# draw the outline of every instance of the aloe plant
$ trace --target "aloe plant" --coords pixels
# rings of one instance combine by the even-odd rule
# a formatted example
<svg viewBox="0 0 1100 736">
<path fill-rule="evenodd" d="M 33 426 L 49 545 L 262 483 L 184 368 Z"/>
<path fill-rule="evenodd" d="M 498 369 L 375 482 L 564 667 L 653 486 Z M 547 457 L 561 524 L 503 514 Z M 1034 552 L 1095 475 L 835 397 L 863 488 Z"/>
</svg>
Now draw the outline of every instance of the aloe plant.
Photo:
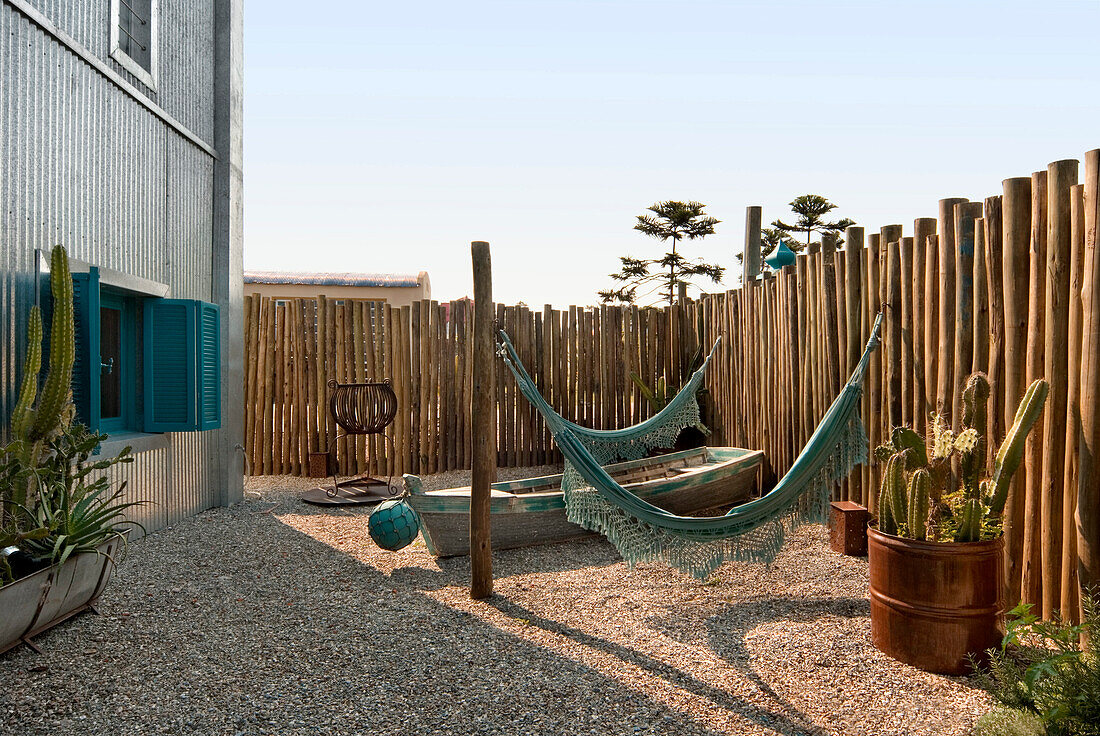
<svg viewBox="0 0 1100 736">
<path fill-rule="evenodd" d="M 120 536 L 116 526 L 124 520 L 126 510 L 143 502 L 125 501 L 125 481 L 114 488 L 109 474 L 105 472 L 116 465 L 134 462 L 128 446 L 116 457 L 93 459 L 95 448 L 107 437 L 78 424 L 65 429 L 49 441 L 50 452 L 38 475 L 41 485 L 38 501 L 33 507 L 17 505 L 17 510 L 23 517 L 25 527 L 48 530 L 23 540 L 22 545 L 31 554 L 61 565 L 73 555 L 96 551 L 99 546 L 113 536 Z"/>
<path fill-rule="evenodd" d="M 932 538 L 936 541 L 970 542 L 995 536 L 1001 532 L 1000 517 L 1004 509 L 1012 477 L 1019 468 L 1026 439 L 1041 414 L 1049 389 L 1048 383 L 1040 378 L 1028 388 L 1017 410 L 1014 421 L 996 455 L 991 470 L 986 467 L 985 432 L 990 385 L 984 373 L 975 373 L 967 381 L 962 397 L 963 414 L 959 432 L 953 432 L 943 416 L 933 415 L 928 438 L 924 438 L 909 427 L 894 428 L 888 443 L 876 449 L 876 456 L 885 461 L 878 508 L 879 527 L 882 531 L 915 539 Z M 958 488 L 954 487 L 951 469 L 954 460 L 958 462 Z"/>
</svg>

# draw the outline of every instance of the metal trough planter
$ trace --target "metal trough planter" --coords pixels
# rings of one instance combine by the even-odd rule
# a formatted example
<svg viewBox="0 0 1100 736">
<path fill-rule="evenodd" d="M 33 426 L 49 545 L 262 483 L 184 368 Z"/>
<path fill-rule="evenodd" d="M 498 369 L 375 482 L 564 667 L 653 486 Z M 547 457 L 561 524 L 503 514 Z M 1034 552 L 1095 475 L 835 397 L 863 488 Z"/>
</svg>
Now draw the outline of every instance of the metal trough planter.
<svg viewBox="0 0 1100 736">
<path fill-rule="evenodd" d="M 71 558 L 62 566 L 51 566 L 0 588 L 0 655 L 24 642 L 36 651 L 42 651 L 30 640 L 36 635 L 87 609 L 92 609 L 112 575 L 115 565 L 113 561 L 124 540 L 114 537 L 98 547 L 99 554 L 84 553 Z"/>
<path fill-rule="evenodd" d="M 886 534 L 873 527 L 868 528 L 868 541 L 872 643 L 881 651 L 903 662 L 929 672 L 958 675 L 970 672 L 967 654 L 981 657 L 986 650 L 999 644 L 1002 638 L 1005 603 L 1003 580 L 1003 536 L 992 540 L 968 543 L 941 543 L 913 540 Z"/>
</svg>

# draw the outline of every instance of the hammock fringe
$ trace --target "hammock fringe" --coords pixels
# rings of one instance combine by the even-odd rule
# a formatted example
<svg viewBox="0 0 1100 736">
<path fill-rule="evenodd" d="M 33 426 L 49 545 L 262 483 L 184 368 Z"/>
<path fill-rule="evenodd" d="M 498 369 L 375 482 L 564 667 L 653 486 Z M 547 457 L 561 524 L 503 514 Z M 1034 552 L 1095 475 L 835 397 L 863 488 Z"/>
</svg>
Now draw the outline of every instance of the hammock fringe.
<svg viewBox="0 0 1100 736">
<path fill-rule="evenodd" d="M 819 461 L 820 466 L 802 494 L 794 498 L 785 510 L 755 525 L 748 522 L 742 530 L 726 530 L 722 538 L 701 541 L 697 534 L 685 535 L 647 523 L 631 515 L 618 506 L 606 500 L 591 486 L 566 490 L 567 520 L 607 537 L 631 567 L 642 562 L 662 561 L 699 579 L 705 579 L 727 561 L 772 564 L 784 545 L 788 534 L 804 524 L 820 524 L 826 521 L 832 488 L 858 465 L 867 461 L 868 445 L 864 428 L 858 414 L 851 418 L 844 433 L 831 453 Z"/>
</svg>

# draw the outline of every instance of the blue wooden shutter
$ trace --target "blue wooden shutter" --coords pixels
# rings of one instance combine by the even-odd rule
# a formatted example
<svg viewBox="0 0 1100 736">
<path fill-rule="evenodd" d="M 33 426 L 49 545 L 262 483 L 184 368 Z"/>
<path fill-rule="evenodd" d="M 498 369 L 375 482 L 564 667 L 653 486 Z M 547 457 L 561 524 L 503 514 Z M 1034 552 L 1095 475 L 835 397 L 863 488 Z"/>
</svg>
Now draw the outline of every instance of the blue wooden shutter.
<svg viewBox="0 0 1100 736">
<path fill-rule="evenodd" d="M 96 432 L 99 428 L 100 418 L 100 288 L 98 268 L 93 267 L 86 273 L 77 273 L 72 276 L 73 284 L 74 338 L 75 350 L 72 381 L 73 400 L 76 408 L 77 420 Z"/>
<path fill-rule="evenodd" d="M 217 305 L 203 302 L 198 302 L 198 397 L 199 429 L 206 430 L 220 427 L 220 406 L 221 402 L 220 391 L 221 380 L 220 371 L 220 313 Z"/>
<path fill-rule="evenodd" d="M 193 300 L 169 299 L 147 299 L 144 303 L 143 347 L 144 365 L 144 430 L 149 432 L 195 431 L 198 427 L 196 392 L 197 384 L 196 333 L 197 302 Z"/>
</svg>

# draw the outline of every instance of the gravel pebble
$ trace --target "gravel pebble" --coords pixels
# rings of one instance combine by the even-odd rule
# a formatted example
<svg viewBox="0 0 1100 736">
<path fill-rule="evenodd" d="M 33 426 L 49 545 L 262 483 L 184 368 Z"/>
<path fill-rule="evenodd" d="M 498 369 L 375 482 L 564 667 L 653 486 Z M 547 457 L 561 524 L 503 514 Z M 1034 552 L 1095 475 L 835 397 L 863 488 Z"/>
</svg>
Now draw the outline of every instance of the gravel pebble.
<svg viewBox="0 0 1100 736">
<path fill-rule="evenodd" d="M 0 734 L 502 734 L 965 734 L 990 701 L 966 679 L 930 675 L 891 660 L 870 645 L 866 560 L 832 554 L 821 526 L 806 527 L 794 535 L 773 567 L 727 564 L 705 584 L 656 563 L 630 569 L 603 539 L 499 552 L 494 555 L 495 597 L 483 602 L 468 597 L 469 559 L 435 560 L 420 541 L 395 554 L 379 550 L 365 537 L 366 510 L 313 508 L 296 500 L 315 480 L 271 477 L 249 479 L 245 503 L 209 511 L 133 543 L 99 606 L 102 616 L 82 615 L 37 638 L 43 656 L 23 647 L 0 656 Z M 468 483 L 468 472 L 425 477 L 429 488 Z M 502 478 L 554 472 L 552 468 L 501 470 Z"/>
</svg>

